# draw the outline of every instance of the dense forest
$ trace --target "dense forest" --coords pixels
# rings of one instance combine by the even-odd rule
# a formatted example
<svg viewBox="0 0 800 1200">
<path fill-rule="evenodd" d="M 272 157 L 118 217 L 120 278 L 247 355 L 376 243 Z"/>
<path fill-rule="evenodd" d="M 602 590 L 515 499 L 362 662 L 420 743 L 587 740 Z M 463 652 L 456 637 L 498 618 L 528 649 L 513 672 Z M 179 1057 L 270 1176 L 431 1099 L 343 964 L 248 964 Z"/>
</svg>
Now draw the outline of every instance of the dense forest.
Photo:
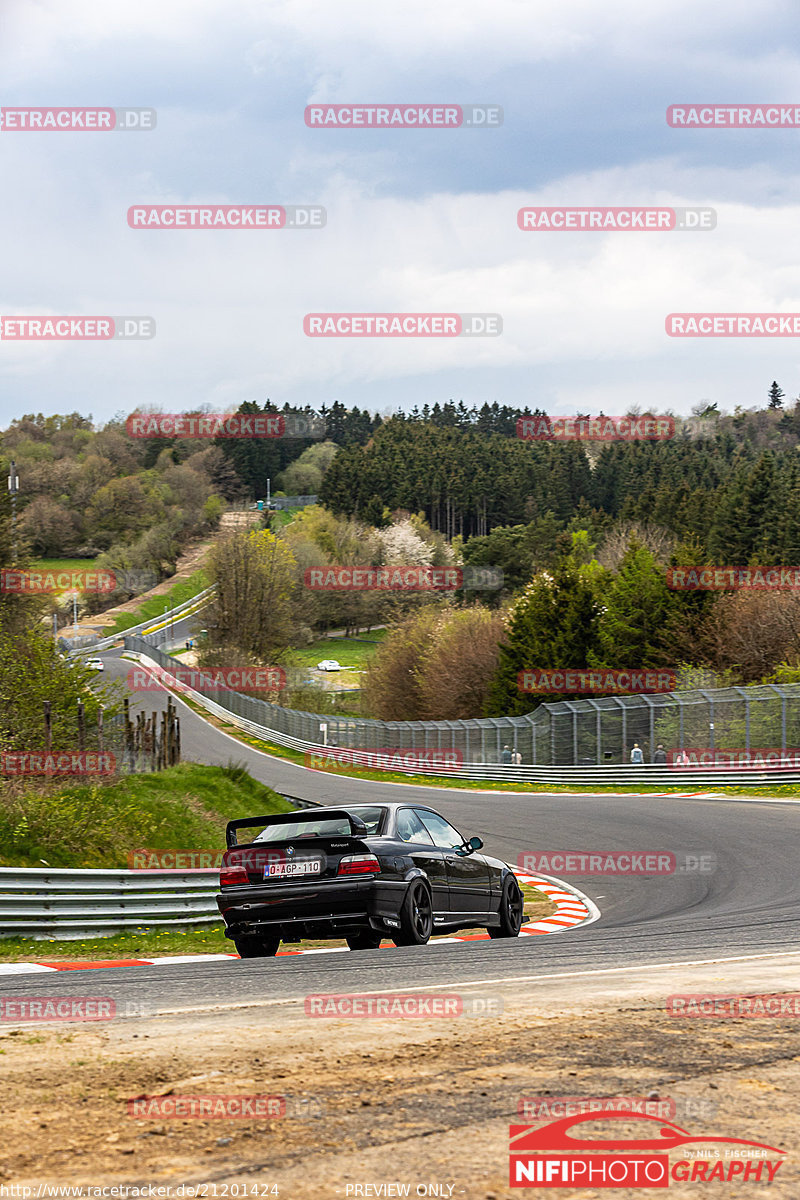
<svg viewBox="0 0 800 1200">
<path fill-rule="evenodd" d="M 518 693 L 517 672 L 534 667 L 676 668 L 683 682 L 701 678 L 707 686 L 800 678 L 800 598 L 792 591 L 682 593 L 669 590 L 666 569 L 677 564 L 794 565 L 800 563 L 800 401 L 786 406 L 776 383 L 764 408 L 722 414 L 709 404 L 675 421 L 674 436 L 659 441 L 524 440 L 517 435 L 519 418 L 546 414 L 487 403 L 470 409 L 454 403 L 379 415 L 336 403 L 310 415 L 323 419 L 324 438 L 131 438 L 122 415 L 99 427 L 82 415 L 20 417 L 2 435 L 2 467 L 15 460 L 21 483 L 16 528 L 21 556 L 75 554 L 115 569 L 149 567 L 163 578 L 186 543 L 213 530 L 226 503 L 249 504 L 267 490 L 319 494 L 322 507 L 307 508 L 268 536 L 218 549 L 212 572 L 223 594 L 232 575 L 225 554 L 238 554 L 254 578 L 266 569 L 263 604 L 245 629 L 235 597 L 219 627 L 215 653 L 274 659 L 328 627 L 360 628 L 382 620 L 399 628 L 366 687 L 371 708 L 385 716 L 473 715 L 528 711 L 542 697 Z M 404 563 L 489 567 L 502 574 L 502 588 L 441 596 L 311 592 L 303 583 L 307 567 L 339 563 L 357 565 Z M 296 412 L 267 403 L 242 403 L 241 414 Z M 448 702 L 437 680 L 450 678 Z"/>
<path fill-rule="evenodd" d="M 788 563 L 800 557 L 800 404 L 788 410 L 774 408 L 724 415 L 711 411 L 677 423 L 673 439 L 648 442 L 525 442 L 515 436 L 519 411 L 488 406 L 469 412 L 451 404 L 429 414 L 396 415 L 382 424 L 366 444 L 342 448 L 326 475 L 320 499 L 335 511 L 376 523 L 382 508 L 422 511 L 433 528 L 449 536 L 484 536 L 497 527 L 524 525 L 547 518 L 565 528 L 577 514 L 602 526 L 605 518 L 659 526 L 680 541 L 695 540 L 715 561 L 748 562 L 759 556 L 772 563 Z"/>
</svg>

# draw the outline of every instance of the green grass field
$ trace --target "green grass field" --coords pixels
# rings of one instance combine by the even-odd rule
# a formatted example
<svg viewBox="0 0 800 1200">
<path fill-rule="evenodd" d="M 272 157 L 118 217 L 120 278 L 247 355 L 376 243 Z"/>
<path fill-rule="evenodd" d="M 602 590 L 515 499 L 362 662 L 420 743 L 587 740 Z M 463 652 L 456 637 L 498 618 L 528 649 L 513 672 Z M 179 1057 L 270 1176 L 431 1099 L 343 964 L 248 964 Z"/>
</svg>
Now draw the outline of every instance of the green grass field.
<svg viewBox="0 0 800 1200">
<path fill-rule="evenodd" d="M 94 570 L 94 559 L 90 558 L 42 558 L 31 561 L 31 570 L 47 570 L 51 571 L 74 570 Z"/>
<path fill-rule="evenodd" d="M 351 667 L 363 670 L 386 634 L 386 629 L 378 629 L 355 638 L 321 638 L 307 646 L 293 649 L 289 661 L 291 665 L 303 668 L 313 668 L 324 659 L 332 659 L 337 661 L 344 667 Z"/>
<path fill-rule="evenodd" d="M 42 558 L 31 561 L 30 570 L 35 571 L 61 572 L 66 571 L 95 571 L 95 560 L 88 558 Z M 63 589 L 62 592 L 53 593 L 58 595 L 69 589 Z"/>
<path fill-rule="evenodd" d="M 303 512 L 303 508 L 290 508 L 275 511 L 269 514 L 269 525 L 271 530 L 275 532 L 289 524 L 299 512 Z"/>
</svg>

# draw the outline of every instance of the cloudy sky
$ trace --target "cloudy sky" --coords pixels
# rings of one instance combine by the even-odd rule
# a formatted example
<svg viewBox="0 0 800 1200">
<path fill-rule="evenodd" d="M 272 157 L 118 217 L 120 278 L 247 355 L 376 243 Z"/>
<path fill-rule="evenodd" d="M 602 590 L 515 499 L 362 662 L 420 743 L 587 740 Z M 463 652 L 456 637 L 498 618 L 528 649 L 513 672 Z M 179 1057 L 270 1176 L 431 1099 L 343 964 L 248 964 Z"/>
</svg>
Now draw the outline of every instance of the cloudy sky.
<svg viewBox="0 0 800 1200">
<path fill-rule="evenodd" d="M 664 112 L 673 103 L 800 103 L 800 17 L 788 1 L 699 6 L 686 0 L 562 0 L 557 4 L 531 0 L 381 0 L 142 0 L 125 5 L 95 0 L 5 0 L 0 8 L 1 105 L 155 107 L 159 122 L 152 132 L 0 132 L 0 314 L 151 315 L 158 331 L 151 341 L 54 344 L 0 340 L 0 425 L 25 412 L 82 412 L 103 420 L 146 403 L 174 413 L 199 404 L 229 411 L 245 399 L 317 406 L 337 400 L 380 411 L 449 399 L 540 406 L 552 412 L 623 412 L 631 404 L 685 412 L 702 399 L 726 408 L 761 404 L 773 378 L 791 398 L 800 391 L 797 339 L 672 339 L 664 333 L 670 311 L 799 312 L 800 129 L 672 129 Z M 515 216 L 522 205 L 703 205 L 717 210 L 714 232 L 520 232 Z M 302 332 L 306 312 L 499 312 L 505 325 L 501 337 L 444 339 L 311 339 Z M 499 104 L 505 112 L 502 127 L 491 129 L 311 129 L 304 124 L 304 107 L 314 102 Z M 131 204 L 322 204 L 328 224 L 319 230 L 130 229 L 126 213 Z"/>
</svg>

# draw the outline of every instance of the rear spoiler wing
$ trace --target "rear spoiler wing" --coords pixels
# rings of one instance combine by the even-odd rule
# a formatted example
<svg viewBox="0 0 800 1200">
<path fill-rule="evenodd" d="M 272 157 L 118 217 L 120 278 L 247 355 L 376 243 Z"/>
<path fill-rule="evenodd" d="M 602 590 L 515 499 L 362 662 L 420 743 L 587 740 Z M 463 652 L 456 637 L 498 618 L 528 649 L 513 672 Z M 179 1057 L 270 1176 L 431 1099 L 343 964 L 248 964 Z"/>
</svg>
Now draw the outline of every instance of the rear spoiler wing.
<svg viewBox="0 0 800 1200">
<path fill-rule="evenodd" d="M 362 835 L 368 832 L 367 826 L 360 818 L 343 809 L 320 809 L 319 808 L 268 816 L 235 819 L 226 824 L 226 844 L 229 849 L 238 845 L 236 834 L 239 829 L 257 827 L 263 828 L 289 822 L 296 823 L 311 822 L 332 819 L 345 819 L 349 822 L 352 835 Z"/>
</svg>

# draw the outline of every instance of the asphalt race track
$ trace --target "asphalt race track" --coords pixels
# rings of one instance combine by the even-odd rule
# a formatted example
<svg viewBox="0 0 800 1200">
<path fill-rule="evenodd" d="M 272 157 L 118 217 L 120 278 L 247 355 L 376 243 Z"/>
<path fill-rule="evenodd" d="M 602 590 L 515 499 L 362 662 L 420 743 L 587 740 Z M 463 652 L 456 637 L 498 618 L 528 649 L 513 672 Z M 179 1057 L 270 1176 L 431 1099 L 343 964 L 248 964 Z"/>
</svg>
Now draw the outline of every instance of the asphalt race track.
<svg viewBox="0 0 800 1200">
<path fill-rule="evenodd" d="M 106 969 L 102 973 L 103 993 L 119 1000 L 137 1001 L 150 1012 L 295 998 L 313 991 L 370 990 L 532 979 L 653 964 L 686 963 L 789 952 L 800 946 L 800 893 L 797 882 L 797 804 L 782 802 L 747 802 L 646 795 L 499 794 L 407 786 L 403 794 L 438 808 L 468 836 L 481 835 L 488 851 L 514 864 L 524 851 L 654 850 L 717 855 L 714 872 L 654 877 L 569 877 L 596 903 L 602 915 L 595 923 L 559 934 L 492 942 L 443 943 L 422 948 L 321 954 L 261 960 L 164 963 L 160 965 Z M 211 763 L 242 762 L 254 777 L 285 793 L 321 802 L 398 797 L 398 786 L 310 771 L 254 751 L 209 726 L 179 701 L 184 758 Z M 2 981 L 5 995 L 85 994 L 85 971 L 10 976 Z M 106 655 L 106 680 L 124 676 L 131 664 L 116 654 Z M 153 691 L 144 696 L 147 709 L 162 707 L 166 693 Z M 769 987 L 769 959 L 763 977 Z"/>
</svg>

